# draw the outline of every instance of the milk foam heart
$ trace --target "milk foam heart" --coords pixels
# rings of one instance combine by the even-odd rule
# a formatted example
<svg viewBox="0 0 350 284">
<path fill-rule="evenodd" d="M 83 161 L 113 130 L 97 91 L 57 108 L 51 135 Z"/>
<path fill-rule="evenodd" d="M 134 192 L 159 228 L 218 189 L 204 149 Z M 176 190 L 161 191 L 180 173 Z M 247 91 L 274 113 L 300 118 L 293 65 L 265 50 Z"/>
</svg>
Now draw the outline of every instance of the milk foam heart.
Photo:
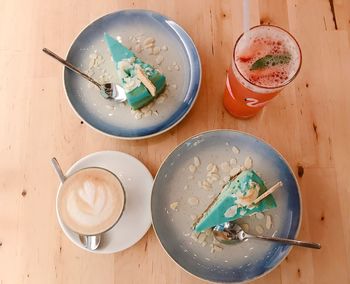
<svg viewBox="0 0 350 284">
<path fill-rule="evenodd" d="M 81 199 L 91 208 L 91 213 L 94 215 L 100 214 L 105 205 L 106 199 L 106 190 L 103 185 L 98 185 L 89 180 L 88 180 L 86 181 L 85 181 L 82 188 L 78 190 L 78 194 Z"/>
<path fill-rule="evenodd" d="M 64 223 L 72 230 L 81 234 L 91 235 L 100 233 L 108 229 L 115 224 L 123 211 L 125 199 L 123 188 L 118 179 L 111 173 L 105 170 L 97 168 L 83 169 L 70 177 L 64 182 L 59 195 L 58 204 L 59 213 Z"/>
<path fill-rule="evenodd" d="M 83 187 L 77 191 L 79 195 L 90 207 L 94 207 L 95 193 L 96 193 L 95 186 L 91 181 L 88 180 L 83 183 Z"/>
</svg>

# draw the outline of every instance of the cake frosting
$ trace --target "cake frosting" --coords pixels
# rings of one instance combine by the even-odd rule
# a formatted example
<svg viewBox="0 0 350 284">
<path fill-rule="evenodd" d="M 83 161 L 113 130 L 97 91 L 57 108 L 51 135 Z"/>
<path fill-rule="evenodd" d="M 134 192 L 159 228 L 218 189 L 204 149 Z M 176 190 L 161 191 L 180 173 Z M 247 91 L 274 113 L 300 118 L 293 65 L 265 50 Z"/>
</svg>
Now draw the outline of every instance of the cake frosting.
<svg viewBox="0 0 350 284">
<path fill-rule="evenodd" d="M 197 232 L 201 232 L 207 229 L 226 222 L 231 221 L 256 213 L 265 211 L 265 210 L 273 208 L 277 206 L 274 198 L 271 194 L 256 204 L 252 202 L 267 190 L 267 189 L 262 179 L 252 170 L 243 170 L 235 176 L 231 178 L 229 182 L 224 186 L 222 190 L 201 216 L 197 220 L 194 225 L 194 230 Z"/>
<path fill-rule="evenodd" d="M 139 58 L 130 50 L 124 46 L 108 34 L 105 33 L 104 37 L 111 54 L 117 70 L 117 76 L 121 79 L 123 88 L 126 92 L 128 103 L 133 109 L 139 109 L 151 102 L 156 97 L 164 91 L 166 83 L 166 79 L 164 75 L 159 72 L 151 65 L 144 62 Z M 150 90 L 143 84 L 137 74 L 138 74 L 140 70 L 155 87 L 155 93 L 151 94 Z"/>
</svg>

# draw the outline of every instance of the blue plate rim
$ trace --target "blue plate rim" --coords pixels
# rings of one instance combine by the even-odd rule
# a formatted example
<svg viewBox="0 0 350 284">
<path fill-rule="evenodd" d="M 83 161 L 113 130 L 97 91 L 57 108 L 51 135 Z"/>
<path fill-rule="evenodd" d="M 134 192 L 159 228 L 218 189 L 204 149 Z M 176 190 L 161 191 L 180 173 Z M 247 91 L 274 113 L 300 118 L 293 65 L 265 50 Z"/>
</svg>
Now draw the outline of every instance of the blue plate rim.
<svg viewBox="0 0 350 284">
<path fill-rule="evenodd" d="M 202 68 L 201 59 L 197 48 L 193 40 L 183 27 L 181 26 L 175 21 L 170 18 L 152 10 L 142 9 L 122 9 L 116 11 L 105 14 L 99 17 L 94 19 L 84 26 L 81 30 L 71 42 L 68 49 L 66 53 L 66 58 L 67 58 L 74 44 L 78 38 L 88 27 L 92 25 L 96 22 L 105 17 L 122 13 L 130 12 L 149 13 L 160 17 L 165 21 L 170 21 L 176 24 L 179 29 L 186 35 L 190 43 L 193 47 L 196 56 L 195 56 L 198 61 L 198 77 L 198 86 L 196 91 L 190 104 L 185 112 L 181 114 L 181 116 L 177 118 L 177 120 L 163 129 L 147 135 L 139 136 L 124 136 L 116 135 L 102 131 L 85 120 L 78 112 L 73 105 L 70 99 L 68 94 L 67 89 L 65 78 L 66 67 L 63 67 L 62 75 L 62 79 L 64 88 L 65 96 L 71 108 L 75 114 L 91 128 L 102 134 L 112 138 L 117 138 L 123 140 L 138 140 L 145 139 L 157 136 L 162 134 L 168 131 L 176 126 L 186 117 L 193 107 L 198 97 L 200 91 L 202 78 Z"/>
<path fill-rule="evenodd" d="M 170 259 L 175 263 L 183 270 L 196 278 L 209 283 L 247 283 L 258 279 L 263 277 L 278 267 L 285 259 L 293 248 L 293 246 L 290 246 L 281 260 L 273 267 L 267 270 L 263 273 L 253 278 L 244 281 L 236 282 L 220 282 L 206 279 L 194 274 L 187 270 L 170 255 L 159 238 L 157 230 L 155 225 L 153 216 L 154 214 L 153 204 L 154 188 L 157 179 L 161 169 L 165 163 L 172 154 L 186 143 L 191 140 L 202 135 L 206 135 L 211 133 L 220 132 L 231 132 L 240 134 L 248 136 L 257 140 L 260 142 L 265 144 L 271 148 L 287 166 L 297 185 L 297 190 L 299 198 L 300 209 L 299 214 L 299 223 L 297 229 L 295 233 L 295 239 L 299 234 L 302 221 L 302 215 L 303 211 L 302 204 L 303 204 L 302 199 L 300 187 L 297 179 L 292 169 L 287 161 L 278 150 L 275 149 L 272 145 L 261 138 L 249 133 L 243 131 L 223 128 L 224 129 L 214 129 L 201 132 L 193 135 L 184 140 L 173 148 L 162 162 L 158 169 L 156 174 L 154 178 L 151 196 L 151 209 L 152 227 L 159 242 L 161 246 Z"/>
</svg>

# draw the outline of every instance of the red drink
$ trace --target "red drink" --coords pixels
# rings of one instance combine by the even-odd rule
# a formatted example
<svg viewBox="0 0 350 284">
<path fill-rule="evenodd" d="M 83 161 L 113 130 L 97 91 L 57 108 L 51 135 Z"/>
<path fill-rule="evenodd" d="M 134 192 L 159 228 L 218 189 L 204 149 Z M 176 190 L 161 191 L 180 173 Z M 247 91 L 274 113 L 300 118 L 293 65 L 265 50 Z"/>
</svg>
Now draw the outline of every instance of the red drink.
<svg viewBox="0 0 350 284">
<path fill-rule="evenodd" d="M 275 26 L 260 25 L 252 28 L 247 32 L 241 35 L 236 42 L 233 53 L 232 65 L 227 74 L 226 87 L 224 95 L 224 107 L 234 116 L 242 118 L 248 118 L 253 116 L 259 112 L 267 102 L 275 96 L 289 83 L 296 77 L 301 65 L 301 53 L 299 45 L 296 41 L 287 31 Z"/>
</svg>

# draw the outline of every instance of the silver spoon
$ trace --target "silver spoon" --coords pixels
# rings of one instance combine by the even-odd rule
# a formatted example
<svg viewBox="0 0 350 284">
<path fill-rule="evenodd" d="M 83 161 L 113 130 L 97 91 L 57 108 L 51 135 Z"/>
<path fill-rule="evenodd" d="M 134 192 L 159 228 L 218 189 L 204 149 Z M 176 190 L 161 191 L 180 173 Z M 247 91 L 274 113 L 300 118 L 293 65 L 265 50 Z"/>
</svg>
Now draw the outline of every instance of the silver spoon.
<svg viewBox="0 0 350 284">
<path fill-rule="evenodd" d="M 321 245 L 317 243 L 314 243 L 296 240 L 276 237 L 271 237 L 255 235 L 247 234 L 239 225 L 232 222 L 228 222 L 218 225 L 213 228 L 213 232 L 215 239 L 224 244 L 232 244 L 243 241 L 249 239 L 260 239 L 264 240 L 277 242 L 285 244 L 293 245 L 316 249 L 320 249 Z"/>
<path fill-rule="evenodd" d="M 101 235 L 89 235 L 91 236 L 83 235 L 79 235 L 79 238 L 81 242 L 87 249 L 91 250 L 95 250 L 99 247 L 101 240 Z"/>
<path fill-rule="evenodd" d="M 84 247 L 90 250 L 95 250 L 99 247 L 101 240 L 101 235 L 88 235 L 90 236 L 84 235 L 80 235 L 79 233 L 79 238 Z M 56 158 L 52 158 L 51 161 L 52 164 L 62 184 L 66 179 L 66 177 L 63 172 Z"/>
<path fill-rule="evenodd" d="M 83 77 L 95 85 L 100 89 L 101 94 L 104 98 L 113 100 L 117 102 L 122 102 L 126 101 L 126 94 L 124 89 L 120 86 L 116 84 L 109 83 L 101 84 L 99 83 L 89 76 L 81 71 L 76 67 L 53 52 L 46 48 L 43 48 L 42 51 L 54 58 L 71 70 L 75 72 Z"/>
</svg>

